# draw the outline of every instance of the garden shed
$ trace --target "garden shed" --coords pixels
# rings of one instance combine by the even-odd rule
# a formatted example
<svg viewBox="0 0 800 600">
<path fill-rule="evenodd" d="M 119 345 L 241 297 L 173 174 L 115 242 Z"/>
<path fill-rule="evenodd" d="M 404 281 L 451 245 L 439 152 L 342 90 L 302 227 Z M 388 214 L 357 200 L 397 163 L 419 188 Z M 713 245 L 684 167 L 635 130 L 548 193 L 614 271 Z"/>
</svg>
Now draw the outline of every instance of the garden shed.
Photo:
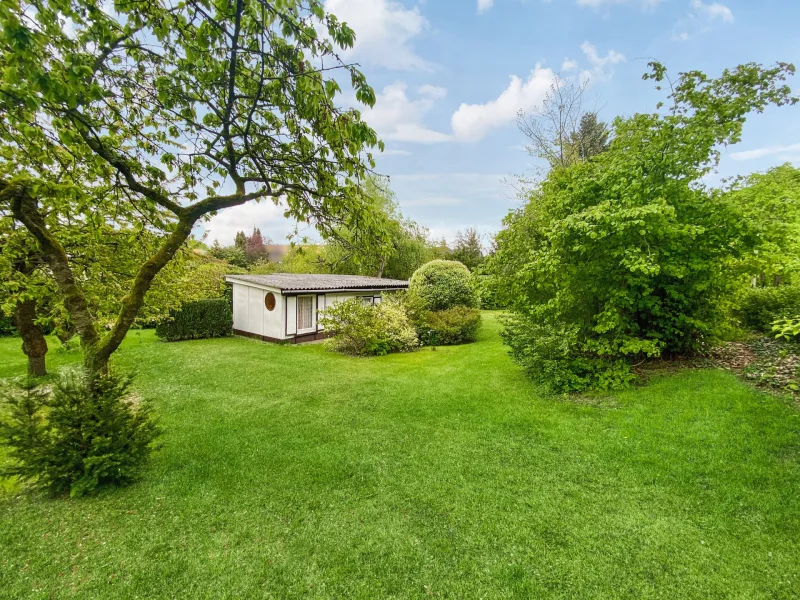
<svg viewBox="0 0 800 600">
<path fill-rule="evenodd" d="M 233 287 L 233 326 L 235 334 L 271 341 L 283 341 L 302 342 L 323 338 L 323 332 L 318 320 L 318 313 L 335 303 L 357 297 L 366 303 L 374 304 L 380 302 L 384 294 L 407 289 L 408 281 L 361 276 L 313 274 L 273 274 L 269 275 L 230 275 L 225 278 Z"/>
</svg>

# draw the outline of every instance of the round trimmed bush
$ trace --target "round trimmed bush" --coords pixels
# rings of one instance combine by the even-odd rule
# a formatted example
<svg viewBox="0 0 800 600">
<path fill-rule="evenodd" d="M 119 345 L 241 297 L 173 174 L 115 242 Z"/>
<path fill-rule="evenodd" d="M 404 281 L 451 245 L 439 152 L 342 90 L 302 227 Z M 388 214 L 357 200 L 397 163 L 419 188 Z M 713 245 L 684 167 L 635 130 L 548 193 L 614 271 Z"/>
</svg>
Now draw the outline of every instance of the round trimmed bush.
<svg viewBox="0 0 800 600">
<path fill-rule="evenodd" d="M 409 293 L 419 296 L 424 302 L 429 310 L 436 311 L 449 309 L 458 306 L 474 308 L 478 306 L 478 297 L 472 282 L 471 274 L 467 267 L 458 261 L 435 260 L 422 265 L 412 276 L 409 283 Z"/>
</svg>

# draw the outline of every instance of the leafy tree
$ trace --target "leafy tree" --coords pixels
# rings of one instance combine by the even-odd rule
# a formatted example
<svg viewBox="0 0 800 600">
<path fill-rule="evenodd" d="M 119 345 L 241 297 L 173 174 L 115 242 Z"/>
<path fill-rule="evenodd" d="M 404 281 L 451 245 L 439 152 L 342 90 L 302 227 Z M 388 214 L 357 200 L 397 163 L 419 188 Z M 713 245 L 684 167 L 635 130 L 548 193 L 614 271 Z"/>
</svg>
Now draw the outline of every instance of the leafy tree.
<svg viewBox="0 0 800 600">
<path fill-rule="evenodd" d="M 0 218 L 0 315 L 4 314 L 12 318 L 18 332 L 22 339 L 22 350 L 28 361 L 28 374 L 32 376 L 42 376 L 47 374 L 45 359 L 48 347 L 41 325 L 41 316 L 45 309 L 46 299 L 50 300 L 52 290 L 44 272 L 41 268 L 41 257 L 35 248 L 35 242 L 26 234 L 25 230 L 15 226 L 13 219 L 6 215 Z"/>
<path fill-rule="evenodd" d="M 795 67 L 782 63 L 770 68 L 748 63 L 714 78 L 697 71 L 683 73 L 671 83 L 670 106 L 664 113 L 638 114 L 614 121 L 614 138 L 607 150 L 591 160 L 552 170 L 546 180 L 531 192 L 528 204 L 507 216 L 506 229 L 498 235 L 499 246 L 491 264 L 514 311 L 503 334 L 514 358 L 536 379 L 560 391 L 617 387 L 629 382 L 631 362 L 666 354 L 685 354 L 699 349 L 718 329 L 722 320 L 720 299 L 729 293 L 732 280 L 724 268 L 728 260 L 748 250 L 747 226 L 729 205 L 698 183 L 719 162 L 719 146 L 738 143 L 747 114 L 774 105 L 794 104 L 797 100 L 784 82 Z M 660 84 L 668 77 L 664 66 L 651 62 L 652 71 L 644 77 Z"/>
<path fill-rule="evenodd" d="M 254 227 L 253 234 L 247 238 L 245 249 L 245 255 L 247 259 L 251 264 L 256 262 L 268 260 L 268 252 L 263 238 L 259 229 Z M 270 243 L 271 243 L 271 240 L 266 240 Z"/>
<path fill-rule="evenodd" d="M 483 249 L 480 235 L 475 228 L 467 228 L 464 232 L 458 231 L 454 248 L 452 254 L 453 259 L 460 262 L 473 272 L 483 261 Z"/>
<path fill-rule="evenodd" d="M 234 242 L 234 246 L 244 252 L 247 246 L 247 237 L 244 231 L 237 231 Z"/>
<path fill-rule="evenodd" d="M 31 6 L 18 0 L 9 0 L 0 7 L 0 115 L 0 176 L 0 201 L 33 236 L 58 286 L 65 307 L 81 339 L 85 366 L 90 372 L 101 373 L 134 321 L 157 274 L 175 257 L 198 221 L 216 212 L 254 200 L 284 200 L 287 216 L 314 223 L 324 238 L 335 236 L 338 228 L 347 227 L 356 236 L 384 240 L 382 225 L 357 190 L 373 157 L 366 151 L 380 143 L 356 110 L 342 110 L 334 103 L 341 86 L 327 73 L 336 68 L 349 76 L 357 100 L 370 106 L 376 97 L 359 70 L 338 60 L 337 49 L 353 46 L 354 32 L 324 11 L 320 0 L 285 0 L 276 4 L 255 0 L 233 0 L 214 4 L 193 0 L 175 5 L 158 2 L 115 4 L 113 15 L 100 10 L 94 0 L 43 1 Z M 104 334 L 67 248 L 71 235 L 86 222 L 110 221 L 114 217 L 139 225 L 134 236 L 147 229 L 157 236 L 158 246 L 136 269 L 109 330 Z M 53 179 L 54 168 L 78 175 Z M 58 215 L 70 215 L 70 220 L 56 225 Z M 88 193 L 103 186 L 109 188 L 106 194 Z M 67 32 L 62 24 L 66 18 L 73 24 Z"/>
<path fill-rule="evenodd" d="M 452 250 L 443 236 L 441 239 L 432 241 L 428 244 L 430 260 L 448 260 L 452 255 Z"/>
<path fill-rule="evenodd" d="M 725 191 L 723 199 L 732 203 L 741 220 L 749 224 L 752 229 L 753 243 L 757 252 L 748 253 L 731 266 L 744 272 L 745 283 L 749 285 L 766 286 L 794 283 L 800 273 L 800 170 L 788 163 L 771 169 L 764 173 L 756 173 L 734 180 Z"/>
<path fill-rule="evenodd" d="M 388 243 L 382 243 L 379 239 L 372 242 L 357 239 L 349 230 L 343 228 L 334 240 L 325 247 L 320 258 L 328 265 L 329 273 L 359 274 L 400 279 L 408 279 L 417 268 L 428 260 L 429 254 L 426 229 L 413 221 L 405 218 L 401 213 L 394 194 L 386 181 L 373 175 L 364 181 L 361 191 L 366 201 L 371 203 L 374 212 L 382 221 L 388 236 Z"/>
</svg>

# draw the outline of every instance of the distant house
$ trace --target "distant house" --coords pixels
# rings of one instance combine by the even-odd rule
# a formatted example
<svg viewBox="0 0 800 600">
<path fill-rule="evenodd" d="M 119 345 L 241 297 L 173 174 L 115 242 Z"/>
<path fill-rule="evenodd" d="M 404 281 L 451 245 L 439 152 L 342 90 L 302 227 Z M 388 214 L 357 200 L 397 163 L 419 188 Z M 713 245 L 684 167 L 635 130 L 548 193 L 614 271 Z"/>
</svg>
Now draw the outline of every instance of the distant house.
<svg viewBox="0 0 800 600">
<path fill-rule="evenodd" d="M 233 325 L 235 334 L 271 341 L 285 341 L 302 342 L 321 338 L 324 334 L 318 322 L 318 313 L 335 303 L 356 297 L 371 304 L 380 302 L 384 293 L 407 289 L 408 281 L 361 276 L 310 274 L 273 274 L 269 275 L 228 275 L 225 279 L 233 285 Z"/>
<path fill-rule="evenodd" d="M 268 254 L 268 260 L 276 263 L 280 263 L 291 250 L 291 244 L 268 244 L 265 246 Z"/>
</svg>

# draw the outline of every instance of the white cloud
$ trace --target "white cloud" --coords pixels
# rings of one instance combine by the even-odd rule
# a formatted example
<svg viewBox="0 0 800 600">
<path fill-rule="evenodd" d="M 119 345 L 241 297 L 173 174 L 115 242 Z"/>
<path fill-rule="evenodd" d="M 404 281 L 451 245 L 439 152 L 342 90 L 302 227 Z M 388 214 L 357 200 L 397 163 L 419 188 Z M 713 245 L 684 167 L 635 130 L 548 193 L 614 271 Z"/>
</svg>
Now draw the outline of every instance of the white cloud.
<svg viewBox="0 0 800 600">
<path fill-rule="evenodd" d="M 614 5 L 631 4 L 638 4 L 644 9 L 652 9 L 662 2 L 662 0 L 577 0 L 577 5 L 598 9 L 608 6 Z"/>
<path fill-rule="evenodd" d="M 445 98 L 447 94 L 447 90 L 443 87 L 426 84 L 419 87 L 418 90 L 419 94 L 430 97 L 435 100 L 439 100 Z"/>
<path fill-rule="evenodd" d="M 201 227 L 208 235 L 206 241 L 210 246 L 216 239 L 223 245 L 231 245 L 237 232 L 242 231 L 250 235 L 253 227 L 258 227 L 264 237 L 269 237 L 276 243 L 284 243 L 288 234 L 293 230 L 294 222 L 284 217 L 285 207 L 281 204 L 276 205 L 269 199 L 257 203 L 251 202 L 221 211 L 207 222 L 203 223 Z"/>
<path fill-rule="evenodd" d="M 494 5 L 494 0 L 477 0 L 477 10 L 480 15 L 490 9 Z"/>
<path fill-rule="evenodd" d="M 411 156 L 412 152 L 406 150 L 396 149 L 392 149 L 386 148 L 381 154 L 381 156 Z"/>
<path fill-rule="evenodd" d="M 594 45 L 587 41 L 581 45 L 581 49 L 591 65 L 591 69 L 585 69 L 581 71 L 580 76 L 581 82 L 597 82 L 609 79 L 613 73 L 613 65 L 617 64 L 626 60 L 624 55 L 612 49 L 609 50 L 605 57 L 599 56 L 597 49 Z"/>
<path fill-rule="evenodd" d="M 411 40 L 422 33 L 430 24 L 420 13 L 418 7 L 408 9 L 398 2 L 391 0 L 326 0 L 325 5 L 326 11 L 334 14 L 342 21 L 346 22 L 356 33 L 356 40 L 353 48 L 343 53 L 347 58 L 356 58 L 363 63 L 399 70 L 432 70 L 432 65 L 416 54 L 411 45 Z"/>
<path fill-rule="evenodd" d="M 713 2 L 713 3 L 706 4 L 700 0 L 691 0 L 691 8 L 698 14 L 704 15 L 710 20 L 721 20 L 726 23 L 731 23 L 735 20 L 733 14 L 730 8 L 720 3 Z"/>
<path fill-rule="evenodd" d="M 690 0 L 690 13 L 678 22 L 675 27 L 672 37 L 673 41 L 686 41 L 697 35 L 711 31 L 713 24 L 718 21 L 729 24 L 734 23 L 734 16 L 730 8 L 720 3 L 714 2 L 706 4 L 700 0 Z"/>
<path fill-rule="evenodd" d="M 470 104 L 462 103 L 451 117 L 451 124 L 454 137 L 462 141 L 479 141 L 491 130 L 515 121 L 519 111 L 530 111 L 541 104 L 549 90 L 556 76 L 552 69 L 537 65 L 525 82 L 516 75 L 511 75 L 509 86 L 495 99 L 482 104 Z M 581 48 L 591 67 L 580 71 L 579 78 L 581 82 L 595 82 L 609 79 L 613 73 L 613 66 L 626 60 L 624 55 L 611 48 L 604 57 L 599 55 L 596 47 L 585 41 Z M 577 60 L 565 59 L 561 66 L 562 71 L 569 72 L 578 68 Z"/>
<path fill-rule="evenodd" d="M 776 155 L 800 151 L 800 144 L 792 144 L 791 145 L 764 147 L 756 149 L 731 153 L 729 156 L 734 160 L 741 161 L 745 161 Z"/>
<path fill-rule="evenodd" d="M 364 111 L 362 115 L 365 121 L 378 132 L 379 136 L 386 140 L 423 143 L 436 143 L 449 141 L 452 136 L 425 128 L 422 123 L 424 115 L 434 106 L 436 100 L 443 98 L 447 94 L 444 88 L 428 85 L 419 87 L 417 99 L 409 99 L 407 92 L 407 85 L 401 81 L 387 86 L 377 96 L 375 106 Z"/>
<path fill-rule="evenodd" d="M 530 110 L 541 104 L 553 81 L 555 74 L 551 69 L 537 65 L 525 82 L 515 75 L 511 75 L 509 86 L 495 99 L 483 104 L 461 104 L 451 118 L 451 123 L 454 135 L 460 140 L 476 141 L 481 139 L 492 129 L 514 121 L 519 110 Z"/>
<path fill-rule="evenodd" d="M 565 73 L 571 72 L 578 68 L 578 64 L 576 60 L 572 59 L 565 58 L 561 66 L 561 71 Z"/>
</svg>

